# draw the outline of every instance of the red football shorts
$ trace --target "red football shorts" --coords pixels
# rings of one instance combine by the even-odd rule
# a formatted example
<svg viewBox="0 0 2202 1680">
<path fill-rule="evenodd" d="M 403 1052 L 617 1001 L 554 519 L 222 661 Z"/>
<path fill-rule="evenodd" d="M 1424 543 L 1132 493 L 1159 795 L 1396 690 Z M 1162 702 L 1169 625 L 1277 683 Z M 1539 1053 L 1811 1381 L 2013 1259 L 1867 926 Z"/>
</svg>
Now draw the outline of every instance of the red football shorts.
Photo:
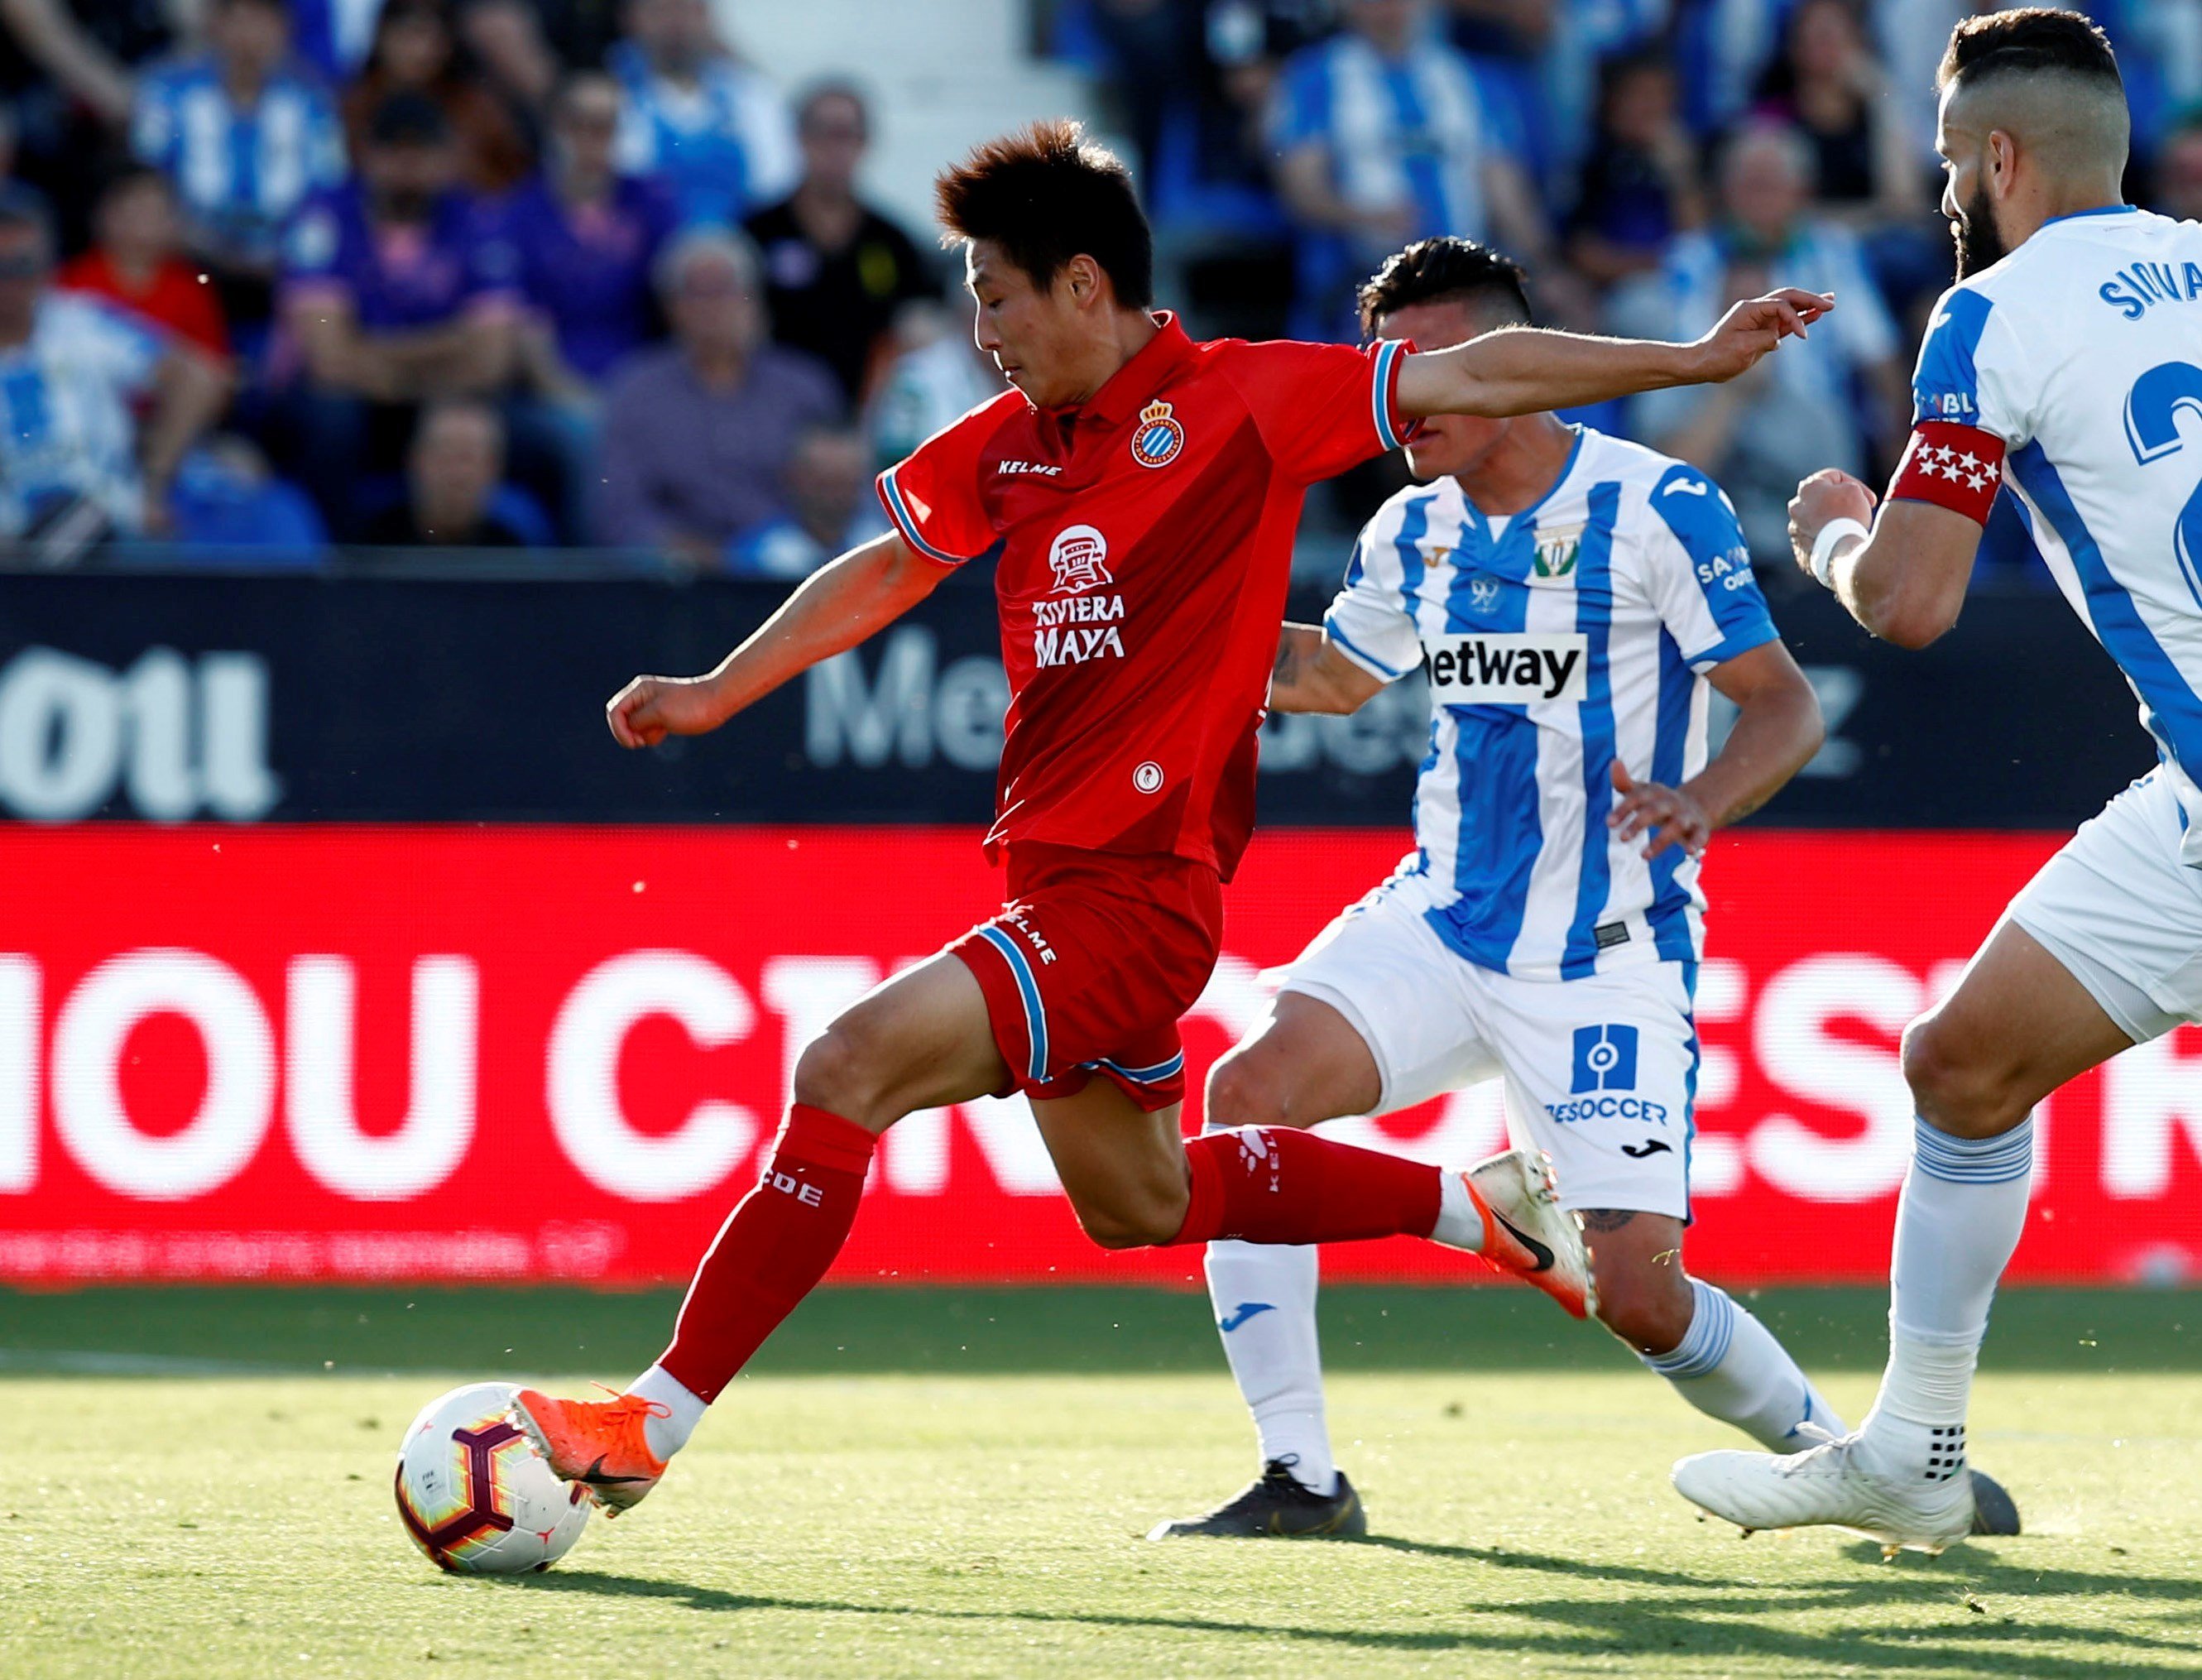
<svg viewBox="0 0 2202 1680">
<path fill-rule="evenodd" d="M 1001 912 L 946 947 L 972 971 L 985 994 L 995 1041 L 1012 1076 L 1000 1096 L 1020 1091 L 1039 1101 L 1075 1095 L 1096 1073 L 1116 1082 L 1143 1111 L 1159 1111 L 1184 1099 L 1184 1058 L 1177 1023 L 1204 989 L 1219 954 L 1222 923 L 1221 883 L 1213 867 L 1174 856 L 1116 854 L 1030 842 L 1005 847 L 1010 899 Z"/>
</svg>

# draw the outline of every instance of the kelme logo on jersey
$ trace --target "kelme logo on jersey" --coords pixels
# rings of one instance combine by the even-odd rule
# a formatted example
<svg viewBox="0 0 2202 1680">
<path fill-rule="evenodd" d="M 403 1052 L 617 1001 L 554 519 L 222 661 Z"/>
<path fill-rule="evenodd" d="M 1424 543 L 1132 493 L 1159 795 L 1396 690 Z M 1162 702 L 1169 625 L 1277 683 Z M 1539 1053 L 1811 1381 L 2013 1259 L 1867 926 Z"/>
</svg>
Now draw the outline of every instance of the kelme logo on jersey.
<svg viewBox="0 0 2202 1680">
<path fill-rule="evenodd" d="M 1145 468 L 1162 468 L 1175 458 L 1183 448 L 1186 434 L 1182 425 L 1174 417 L 1172 404 L 1157 400 L 1143 408 L 1130 447 L 1135 463 Z"/>
<path fill-rule="evenodd" d="M 1587 637 L 1581 633 L 1492 633 L 1431 639 L 1428 645 L 1430 690 L 1434 702 L 1445 705 L 1518 704 L 1546 701 L 1581 701 L 1587 693 Z"/>
<path fill-rule="evenodd" d="M 1572 575 L 1578 563 L 1585 525 L 1579 523 L 1546 532 L 1540 531 L 1535 537 L 1534 571 L 1537 577 L 1556 580 Z"/>
<path fill-rule="evenodd" d="M 1573 1035 L 1573 1075 L 1570 1092 L 1580 1094 L 1587 1092 L 1634 1089 L 1636 1081 L 1640 1035 L 1636 1026 L 1621 1023 L 1581 1027 Z"/>
<path fill-rule="evenodd" d="M 1080 593 L 1113 584 L 1114 578 L 1104 564 L 1108 545 L 1103 534 L 1092 525 L 1078 524 L 1066 528 L 1056 536 L 1050 549 L 1049 560 L 1055 579 L 1053 592 L 1058 595 Z"/>
</svg>

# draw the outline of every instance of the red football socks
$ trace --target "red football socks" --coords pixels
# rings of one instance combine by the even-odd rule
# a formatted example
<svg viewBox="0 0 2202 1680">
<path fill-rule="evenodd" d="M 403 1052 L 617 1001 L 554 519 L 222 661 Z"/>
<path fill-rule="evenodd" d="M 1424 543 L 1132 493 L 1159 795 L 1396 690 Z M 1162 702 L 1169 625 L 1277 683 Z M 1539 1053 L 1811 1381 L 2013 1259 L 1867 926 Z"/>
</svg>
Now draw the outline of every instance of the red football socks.
<svg viewBox="0 0 2202 1680">
<path fill-rule="evenodd" d="M 713 1401 L 770 1334 L 822 1277 L 844 1243 L 853 1223 L 877 1138 L 865 1129 L 821 1109 L 794 1103 L 758 1183 L 732 1212 L 696 1273 L 680 1313 L 672 1342 L 658 1364 L 703 1400 Z"/>
<path fill-rule="evenodd" d="M 1440 1169 L 1285 1128 L 1247 1128 L 1206 1135 L 1187 1141 L 1192 1197 L 1185 1221 L 1173 1242 L 1184 1245 L 1222 1238 L 1281 1244 L 1364 1240 L 1395 1235 L 1428 1236 L 1438 1221 L 1443 1176 Z"/>
</svg>

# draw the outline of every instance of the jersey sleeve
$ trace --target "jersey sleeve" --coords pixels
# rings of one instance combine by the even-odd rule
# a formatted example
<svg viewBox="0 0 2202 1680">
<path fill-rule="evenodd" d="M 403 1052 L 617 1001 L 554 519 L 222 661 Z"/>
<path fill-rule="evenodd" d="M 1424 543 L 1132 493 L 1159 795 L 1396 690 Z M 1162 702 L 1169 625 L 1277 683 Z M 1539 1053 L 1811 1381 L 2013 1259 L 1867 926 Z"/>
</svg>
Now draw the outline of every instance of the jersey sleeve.
<svg viewBox="0 0 2202 1680">
<path fill-rule="evenodd" d="M 1004 405 L 1023 400 L 1012 392 L 1006 392 L 971 410 L 926 440 L 901 462 L 881 473 L 875 482 L 879 498 L 894 527 L 914 550 L 937 563 L 954 566 L 983 557 L 993 548 L 998 537 L 980 497 L 980 455 L 1000 427 Z"/>
<path fill-rule="evenodd" d="M 1662 622 L 1692 669 L 1702 673 L 1779 637 L 1751 564 L 1749 551 L 1735 513 L 1725 493 L 1699 469 L 1679 463 L 1667 469 L 1650 495 L 1646 585 Z"/>
<path fill-rule="evenodd" d="M 1323 616 L 1325 638 L 1357 666 L 1387 683 L 1399 680 L 1420 664 L 1423 651 L 1393 545 L 1380 533 L 1386 517 L 1381 510 L 1363 530 L 1357 540 L 1341 587 Z"/>
<path fill-rule="evenodd" d="M 1948 507 L 1984 524 L 1995 498 L 2005 453 L 2031 439 L 2033 426 L 2029 370 L 2017 337 L 1991 298 L 1961 283 L 1939 300 L 1920 351 L 1913 378 L 1914 429 L 1887 490 L 1889 498 L 1922 500 Z"/>
<path fill-rule="evenodd" d="M 1329 478 L 1407 442 L 1416 425 L 1398 411 L 1398 385 L 1401 365 L 1414 346 L 1404 340 L 1385 340 L 1359 350 L 1345 345 L 1280 341 L 1241 346 L 1230 366 L 1234 383 L 1245 400 L 1270 454 L 1287 475 L 1306 484 Z"/>
</svg>

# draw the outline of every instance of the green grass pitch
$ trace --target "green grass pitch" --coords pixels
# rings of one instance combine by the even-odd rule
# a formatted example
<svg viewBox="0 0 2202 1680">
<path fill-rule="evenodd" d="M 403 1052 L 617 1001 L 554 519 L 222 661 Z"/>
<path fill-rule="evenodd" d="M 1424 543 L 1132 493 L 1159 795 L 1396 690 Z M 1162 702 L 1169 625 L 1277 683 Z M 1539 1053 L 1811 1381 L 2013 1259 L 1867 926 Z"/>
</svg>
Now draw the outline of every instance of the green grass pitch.
<svg viewBox="0 0 2202 1680">
<path fill-rule="evenodd" d="M 592 1527 L 558 1570 L 515 1583 L 442 1577 L 403 1539 L 387 1488 L 397 1435 L 420 1403 L 463 1378 L 536 1373 L 622 1381 L 654 1353 L 673 1301 L 667 1294 L 172 1290 L 0 1296 L 0 1676 L 550 1676 L 1347 1677 L 1475 1675 L 2095 1677 L 2202 1673 L 2202 1296 L 2015 1290 L 2000 1302 L 1975 1418 L 1973 1450 L 2018 1496 L 2029 1533 L 1884 1565 L 1875 1547 L 1826 1532 L 1752 1538 L 1695 1518 L 1665 1485 L 1674 1456 L 1730 1441 L 1594 1331 L 1569 1324 L 1528 1292 L 1338 1289 L 1325 1302 L 1334 1433 L 1372 1513 L 1370 1542 L 1143 1542 L 1148 1524 L 1232 1493 L 1251 1471 L 1251 1442 L 1198 1296 L 1129 1291 L 827 1291 L 807 1306 L 714 1414 L 665 1486 L 633 1515 Z M 1854 1418 L 1869 1399 L 1883 1347 L 1878 1292 L 1770 1292 L 1755 1302 Z"/>
</svg>

